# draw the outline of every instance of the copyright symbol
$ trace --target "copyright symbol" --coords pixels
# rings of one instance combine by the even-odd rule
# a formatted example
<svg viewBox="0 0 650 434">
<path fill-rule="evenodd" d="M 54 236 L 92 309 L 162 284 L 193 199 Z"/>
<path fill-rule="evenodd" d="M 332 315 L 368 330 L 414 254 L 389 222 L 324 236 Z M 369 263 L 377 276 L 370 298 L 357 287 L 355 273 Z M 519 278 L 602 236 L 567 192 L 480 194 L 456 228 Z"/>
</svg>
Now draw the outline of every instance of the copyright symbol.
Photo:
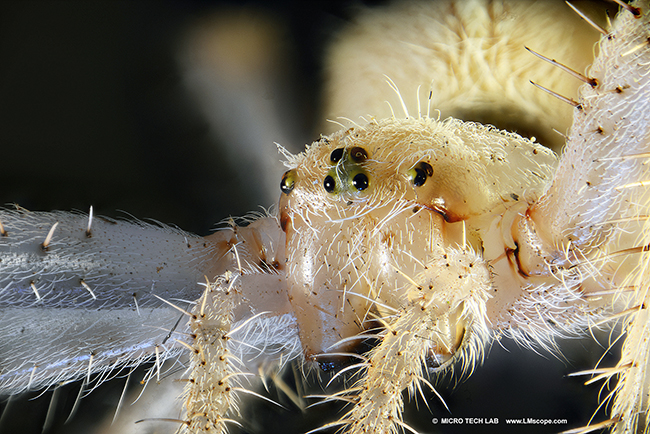
<svg viewBox="0 0 650 434">
<path fill-rule="evenodd" d="M 437 418 L 433 418 L 432 421 L 433 424 L 437 424 L 438 423 L 438 419 Z"/>
</svg>

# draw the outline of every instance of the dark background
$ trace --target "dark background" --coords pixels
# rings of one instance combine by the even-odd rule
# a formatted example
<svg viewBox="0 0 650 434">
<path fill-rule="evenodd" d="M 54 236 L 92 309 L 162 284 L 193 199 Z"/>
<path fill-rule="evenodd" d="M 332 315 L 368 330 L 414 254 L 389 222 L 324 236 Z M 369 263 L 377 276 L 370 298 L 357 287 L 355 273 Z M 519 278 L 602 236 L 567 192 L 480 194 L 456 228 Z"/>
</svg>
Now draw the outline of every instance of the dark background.
<svg viewBox="0 0 650 434">
<path fill-rule="evenodd" d="M 241 173 L 255 171 L 250 162 L 224 163 L 224 144 L 210 132 L 210 121 L 185 86 L 177 58 L 183 35 L 200 17 L 236 6 L 234 2 L 127 1 L 49 2 L 0 2 L 0 204 L 18 204 L 30 210 L 83 210 L 93 205 L 96 213 L 120 218 L 122 209 L 139 218 L 152 218 L 200 234 L 208 234 L 220 220 L 271 205 L 272 198 L 260 201 L 256 183 L 242 182 Z M 604 350 L 588 339 L 567 344 L 565 361 L 543 352 L 541 356 L 505 341 L 508 352 L 495 343 L 484 365 L 467 381 L 442 380 L 438 387 L 455 417 L 500 417 L 499 431 L 506 430 L 503 417 L 567 418 L 568 426 L 526 426 L 526 432 L 551 433 L 585 424 L 597 406 L 598 385 L 585 387 L 581 379 L 564 377 L 567 373 L 591 367 Z M 296 142 L 285 144 L 297 149 L 318 136 L 313 126 L 319 123 L 320 60 L 325 42 L 352 17 L 360 3 L 338 2 L 249 2 L 245 5 L 276 20 L 285 35 L 287 61 L 282 92 L 290 97 L 291 130 L 286 133 Z M 83 400 L 73 420 L 64 424 L 79 386 L 65 386 L 50 433 L 87 432 L 103 415 L 114 411 L 123 383 L 109 382 Z M 337 417 L 332 407 L 317 407 L 304 415 L 287 403 L 288 410 L 279 410 L 259 402 L 243 418 L 248 433 L 303 432 Z M 0 432 L 41 433 L 52 392 L 47 392 L 34 400 L 36 393 L 16 399 L 0 419 Z M 493 427 L 444 426 L 431 424 L 432 415 L 421 401 L 407 409 L 405 419 L 422 432 L 492 432 Z M 449 415 L 432 396 L 430 407 L 437 418 Z M 522 432 L 521 426 L 509 432 Z M 604 367 L 615 362 L 604 360 Z"/>
</svg>

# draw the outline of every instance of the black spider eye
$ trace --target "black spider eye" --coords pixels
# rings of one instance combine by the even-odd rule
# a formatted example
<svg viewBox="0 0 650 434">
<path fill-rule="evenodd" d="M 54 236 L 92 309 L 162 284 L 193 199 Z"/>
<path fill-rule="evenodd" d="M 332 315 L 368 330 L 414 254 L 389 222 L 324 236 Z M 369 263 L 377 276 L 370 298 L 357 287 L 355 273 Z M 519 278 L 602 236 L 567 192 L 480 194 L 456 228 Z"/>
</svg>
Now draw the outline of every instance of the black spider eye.
<svg viewBox="0 0 650 434">
<path fill-rule="evenodd" d="M 418 187 L 424 185 L 424 182 L 425 184 L 427 178 L 426 174 L 422 169 L 416 168 L 415 171 L 415 176 L 414 176 L 412 181 L 414 185 L 414 186 Z"/>
<path fill-rule="evenodd" d="M 358 173 L 360 174 L 355 175 L 352 181 L 352 185 L 359 191 L 362 191 L 368 188 L 369 184 L 369 180 L 367 176 L 363 173 Z"/>
<path fill-rule="evenodd" d="M 350 156 L 353 161 L 357 163 L 359 163 L 366 160 L 368 157 L 367 151 L 363 148 L 359 147 L 353 147 L 350 151 Z"/>
<path fill-rule="evenodd" d="M 323 183 L 324 187 L 327 192 L 331 193 L 335 190 L 336 186 L 336 184 L 334 179 L 331 175 L 327 175 L 329 176 L 326 176 Z"/>
<path fill-rule="evenodd" d="M 332 163 L 336 163 L 342 159 L 344 153 L 344 149 L 342 148 L 336 148 L 330 155 L 330 159 Z"/>
<path fill-rule="evenodd" d="M 425 162 L 421 162 L 407 172 L 414 186 L 417 187 L 424 185 L 428 177 L 433 176 L 433 169 L 431 165 Z"/>
<path fill-rule="evenodd" d="M 283 193 L 288 194 L 294 189 L 296 176 L 295 171 L 291 170 L 286 172 L 283 176 L 280 184 L 281 190 Z"/>
</svg>

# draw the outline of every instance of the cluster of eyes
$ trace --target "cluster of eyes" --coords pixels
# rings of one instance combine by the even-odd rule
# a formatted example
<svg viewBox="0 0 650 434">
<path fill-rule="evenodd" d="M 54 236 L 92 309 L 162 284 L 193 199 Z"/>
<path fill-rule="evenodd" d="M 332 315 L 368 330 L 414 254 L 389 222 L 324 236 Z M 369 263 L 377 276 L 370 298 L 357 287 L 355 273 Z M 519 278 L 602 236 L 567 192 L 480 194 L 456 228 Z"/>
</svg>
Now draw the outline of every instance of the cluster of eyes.
<svg viewBox="0 0 650 434">
<path fill-rule="evenodd" d="M 368 153 L 363 147 L 353 147 L 349 149 L 343 148 L 338 148 L 331 152 L 329 160 L 332 166 L 328 173 L 323 180 L 323 187 L 326 192 L 330 194 L 335 194 L 341 192 L 344 186 L 348 184 L 355 190 L 359 192 L 367 190 L 370 186 L 370 180 L 362 164 L 368 159 Z M 414 187 L 419 187 L 425 184 L 428 178 L 433 175 L 433 168 L 428 162 L 420 162 L 407 171 L 407 176 Z M 290 170 L 285 173 L 281 181 L 280 185 L 282 193 L 289 194 L 294 189 L 296 180 L 296 174 L 294 170 Z"/>
</svg>

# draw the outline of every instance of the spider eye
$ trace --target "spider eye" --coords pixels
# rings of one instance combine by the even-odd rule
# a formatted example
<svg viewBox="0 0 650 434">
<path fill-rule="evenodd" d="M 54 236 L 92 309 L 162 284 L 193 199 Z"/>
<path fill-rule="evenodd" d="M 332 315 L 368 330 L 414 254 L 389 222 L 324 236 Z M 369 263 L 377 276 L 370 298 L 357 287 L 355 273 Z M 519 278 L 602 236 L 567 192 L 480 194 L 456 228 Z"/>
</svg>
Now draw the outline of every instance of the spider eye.
<svg viewBox="0 0 650 434">
<path fill-rule="evenodd" d="M 329 175 L 325 177 L 323 184 L 325 189 L 328 193 L 332 193 L 336 188 L 336 184 L 334 178 L 330 175 Z"/>
<path fill-rule="evenodd" d="M 421 162 L 408 171 L 408 175 L 411 181 L 415 187 L 418 187 L 424 185 L 428 177 L 433 176 L 433 169 L 431 165 L 425 162 Z"/>
<path fill-rule="evenodd" d="M 350 156 L 352 160 L 356 163 L 359 163 L 365 161 L 368 157 L 367 151 L 364 148 L 360 147 L 353 147 L 350 151 Z"/>
<path fill-rule="evenodd" d="M 362 173 L 358 173 L 360 174 L 355 175 L 352 181 L 352 185 L 359 191 L 362 191 L 368 188 L 369 184 L 369 180 L 366 174 Z"/>
<path fill-rule="evenodd" d="M 330 155 L 330 159 L 332 163 L 336 163 L 342 159 L 344 153 L 344 149 L 342 148 L 336 148 Z"/>
<path fill-rule="evenodd" d="M 284 194 L 288 194 L 294 189 L 296 177 L 296 174 L 294 170 L 289 171 L 285 172 L 282 178 L 280 185 L 281 190 Z"/>
<path fill-rule="evenodd" d="M 422 169 L 416 168 L 412 170 L 416 171 L 415 172 L 415 174 L 412 178 L 412 181 L 414 185 L 414 186 L 418 187 L 423 185 L 426 181 L 427 177 L 425 172 Z"/>
</svg>

